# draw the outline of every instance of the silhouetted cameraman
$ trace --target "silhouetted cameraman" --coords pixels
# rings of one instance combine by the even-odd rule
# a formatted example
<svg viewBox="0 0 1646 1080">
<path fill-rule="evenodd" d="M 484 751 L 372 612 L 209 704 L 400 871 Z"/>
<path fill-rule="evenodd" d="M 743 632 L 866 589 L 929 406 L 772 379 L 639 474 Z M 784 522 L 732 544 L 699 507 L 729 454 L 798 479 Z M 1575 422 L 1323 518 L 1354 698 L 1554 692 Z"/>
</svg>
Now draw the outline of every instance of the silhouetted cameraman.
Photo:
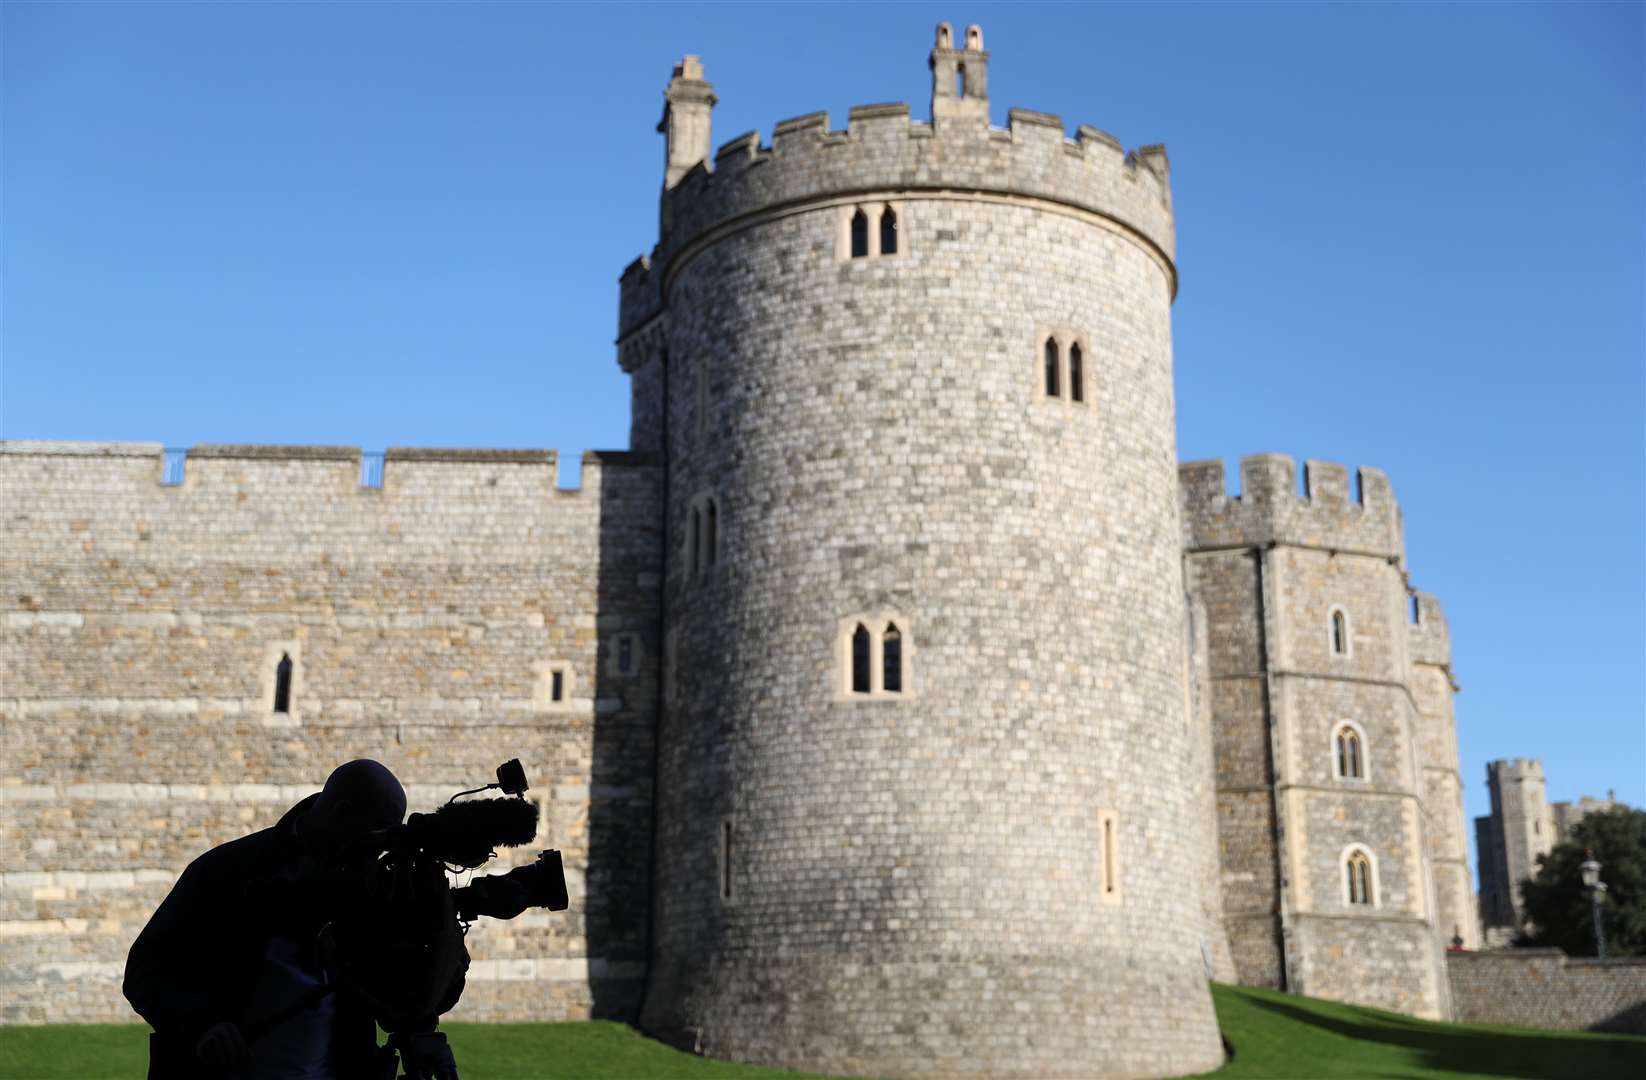
<svg viewBox="0 0 1646 1080">
<path fill-rule="evenodd" d="M 333 770 L 322 791 L 299 802 L 274 826 L 214 848 L 190 863 L 137 939 L 129 954 L 123 991 L 135 1010 L 152 1025 L 150 1079 L 169 1080 L 205 1074 L 231 1080 L 353 1080 L 382 1070 L 373 1016 L 346 993 L 330 993 L 318 935 L 339 896 L 352 888 L 349 876 L 368 836 L 400 824 L 406 812 L 406 793 L 391 771 L 376 761 L 358 758 Z M 428 1076 L 456 1078 L 455 1066 L 441 1036 L 435 1036 L 421 1065 Z M 455 1004 L 464 984 L 459 970 L 426 1028 L 432 1033 L 437 1015 Z"/>
</svg>

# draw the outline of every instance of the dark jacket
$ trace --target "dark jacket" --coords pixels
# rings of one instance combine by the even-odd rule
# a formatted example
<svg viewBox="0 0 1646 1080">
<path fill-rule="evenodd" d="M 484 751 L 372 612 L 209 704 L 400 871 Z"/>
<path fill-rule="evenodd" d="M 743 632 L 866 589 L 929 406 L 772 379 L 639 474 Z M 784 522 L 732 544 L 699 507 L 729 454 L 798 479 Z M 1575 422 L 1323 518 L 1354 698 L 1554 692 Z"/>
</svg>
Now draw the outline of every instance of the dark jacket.
<svg viewBox="0 0 1646 1080">
<path fill-rule="evenodd" d="M 192 861 L 135 941 L 128 956 L 123 991 L 130 1004 L 157 1032 L 151 1048 L 151 1076 L 186 1075 L 196 1041 L 212 1025 L 227 1020 L 243 1026 L 262 1018 L 246 1016 L 271 937 L 284 934 L 299 942 L 313 942 L 325 920 L 323 890 L 316 888 L 316 871 L 296 834 L 296 824 L 318 798 L 315 794 L 296 805 L 274 826 L 214 848 Z M 376 1046 L 376 1027 L 369 1015 L 339 995 L 331 1047 L 339 1076 L 363 1075 Z M 162 1055 L 175 1063 L 171 1072 L 160 1065 Z"/>
</svg>

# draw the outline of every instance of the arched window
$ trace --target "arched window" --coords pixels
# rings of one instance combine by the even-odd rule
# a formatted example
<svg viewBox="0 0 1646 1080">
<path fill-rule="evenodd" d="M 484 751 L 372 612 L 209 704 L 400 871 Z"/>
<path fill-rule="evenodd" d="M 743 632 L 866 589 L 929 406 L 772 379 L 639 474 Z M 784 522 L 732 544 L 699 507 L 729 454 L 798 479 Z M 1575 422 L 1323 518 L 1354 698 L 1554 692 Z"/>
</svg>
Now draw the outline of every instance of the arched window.
<svg viewBox="0 0 1646 1080">
<path fill-rule="evenodd" d="M 1338 609 L 1333 611 L 1331 615 L 1330 628 L 1331 650 L 1333 655 L 1344 656 L 1348 655 L 1349 641 L 1349 635 L 1346 616 L 1342 610 Z"/>
<path fill-rule="evenodd" d="M 852 258 L 866 257 L 869 253 L 868 241 L 869 237 L 869 221 L 865 212 L 860 208 L 855 211 L 850 223 L 850 253 Z"/>
<path fill-rule="evenodd" d="M 1070 396 L 1072 401 L 1078 403 L 1083 401 L 1083 388 L 1082 351 L 1078 343 L 1071 343 L 1069 350 L 1069 372 Z"/>
<path fill-rule="evenodd" d="M 1044 353 L 1045 383 L 1047 397 L 1060 397 L 1059 348 L 1056 338 L 1050 338 L 1045 342 Z"/>
<path fill-rule="evenodd" d="M 897 216 L 891 205 L 887 205 L 883 208 L 880 218 L 880 254 L 885 255 L 895 254 L 898 249 L 898 225 Z"/>
<path fill-rule="evenodd" d="M 718 530 L 718 510 L 716 500 L 709 499 L 706 506 L 705 525 L 706 536 L 704 548 L 705 552 L 705 569 L 712 567 L 716 564 L 717 558 Z"/>
<path fill-rule="evenodd" d="M 1371 859 L 1365 851 L 1357 848 L 1352 850 L 1344 862 L 1347 902 L 1352 905 L 1374 905 L 1374 880 Z"/>
<path fill-rule="evenodd" d="M 1345 725 L 1338 730 L 1336 737 L 1337 775 L 1342 778 L 1360 779 L 1364 777 L 1362 740 L 1358 731 L 1351 726 Z"/>
<path fill-rule="evenodd" d="M 965 65 L 962 63 L 957 65 L 956 72 L 955 93 L 955 97 L 963 99 L 966 95 L 966 78 Z"/>
<path fill-rule="evenodd" d="M 853 632 L 851 644 L 851 675 L 853 692 L 867 694 L 871 689 L 870 673 L 871 653 L 871 640 L 869 630 L 860 623 Z"/>
<path fill-rule="evenodd" d="M 293 665 L 289 653 L 283 653 L 277 665 L 273 712 L 279 714 L 289 714 Z"/>
<path fill-rule="evenodd" d="M 883 689 L 890 693 L 897 693 L 902 691 L 902 643 L 901 634 L 895 624 L 888 623 L 883 638 Z"/>
</svg>

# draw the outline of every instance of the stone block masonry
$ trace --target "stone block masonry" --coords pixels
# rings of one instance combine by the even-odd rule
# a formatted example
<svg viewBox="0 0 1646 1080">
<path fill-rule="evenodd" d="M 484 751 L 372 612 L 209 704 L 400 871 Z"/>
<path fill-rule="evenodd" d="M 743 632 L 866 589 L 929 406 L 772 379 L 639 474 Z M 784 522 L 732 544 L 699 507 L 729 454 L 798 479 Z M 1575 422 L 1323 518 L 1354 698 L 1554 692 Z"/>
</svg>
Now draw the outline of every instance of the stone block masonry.
<svg viewBox="0 0 1646 1080">
<path fill-rule="evenodd" d="M 656 600 L 660 468 L 649 459 L 618 453 L 586 456 L 580 490 L 557 490 L 553 452 L 390 450 L 381 489 L 360 486 L 358 450 L 207 446 L 190 451 L 181 486 L 162 486 L 160 447 L 147 444 L 7 444 L 0 456 L 0 585 L 5 615 L 0 631 L 0 940 L 7 1021 L 129 1021 L 118 983 L 128 945 L 183 865 L 208 847 L 270 824 L 351 756 L 383 759 L 408 785 L 412 809 L 431 809 L 454 792 L 488 781 L 499 762 L 518 755 L 527 765 L 542 812 L 541 846 L 563 850 L 574 901 L 568 913 L 481 924 L 469 938 L 476 965 L 458 1017 L 521 1020 L 633 1013 L 644 954 L 657 651 Z M 294 661 L 288 712 L 273 711 L 275 667 L 283 655 Z M 631 633 L 631 672 L 617 670 L 617 636 Z M 492 863 L 500 869 L 536 854 L 533 847 Z"/>
<path fill-rule="evenodd" d="M 1482 952 L 1453 951 L 1446 958 L 1458 1022 L 1513 1025 L 1562 1030 L 1586 1030 L 1646 1035 L 1646 958 L 1600 960 L 1569 958 L 1556 949 L 1511 949 Z"/>
</svg>

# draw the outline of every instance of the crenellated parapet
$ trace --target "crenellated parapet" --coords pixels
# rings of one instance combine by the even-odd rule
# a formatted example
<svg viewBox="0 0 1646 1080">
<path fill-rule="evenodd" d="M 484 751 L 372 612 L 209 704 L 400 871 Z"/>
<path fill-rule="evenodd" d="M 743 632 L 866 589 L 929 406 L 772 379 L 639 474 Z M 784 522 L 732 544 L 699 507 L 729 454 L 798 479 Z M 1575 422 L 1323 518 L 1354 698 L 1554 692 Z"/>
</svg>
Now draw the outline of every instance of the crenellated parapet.
<svg viewBox="0 0 1646 1080">
<path fill-rule="evenodd" d="M 247 491 L 311 492 L 318 512 L 346 509 L 334 501 L 338 493 L 350 493 L 377 506 L 392 506 L 400 497 L 421 499 L 444 490 L 456 499 L 479 488 L 509 497 L 535 494 L 569 500 L 600 491 L 607 473 L 658 468 L 656 460 L 648 454 L 619 451 L 586 451 L 581 455 L 578 487 L 558 488 L 558 453 L 550 449 L 392 447 L 383 452 L 381 472 L 373 474 L 361 469 L 365 455 L 360 447 L 311 445 L 199 444 L 184 450 L 169 450 L 159 443 L 34 441 L 0 441 L 0 488 L 12 504 L 21 508 L 54 502 L 59 494 L 94 491 L 113 497 L 158 489 L 170 497 L 186 499 Z"/>
<path fill-rule="evenodd" d="M 1449 628 L 1439 598 L 1425 592 L 1416 592 L 1413 597 L 1415 619 L 1408 624 L 1408 653 L 1413 663 L 1436 665 L 1450 669 L 1451 659 Z"/>
<path fill-rule="evenodd" d="M 1351 492 L 1349 470 L 1341 464 L 1306 460 L 1304 494 L 1298 495 L 1294 460 L 1288 455 L 1264 454 L 1241 458 L 1239 494 L 1227 495 L 1224 462 L 1211 460 L 1183 463 L 1179 469 L 1181 519 L 1186 550 L 1289 544 L 1384 557 L 1403 565 L 1404 551 L 1400 510 L 1384 472 L 1367 466 L 1358 470 L 1358 491 Z"/>
<path fill-rule="evenodd" d="M 632 262 L 621 278 L 619 341 L 661 309 L 677 264 L 703 242 L 764 217 L 792 213 L 836 200 L 881 193 L 906 198 L 919 194 L 1021 198 L 1071 213 L 1093 216 L 1134 237 L 1158 258 L 1175 291 L 1175 239 L 1167 157 L 1163 146 L 1149 145 L 1128 152 L 1112 134 L 1082 124 L 1070 138 L 1059 116 L 1011 108 L 1005 129 L 990 126 L 986 77 L 988 54 L 981 50 L 981 30 L 968 27 L 963 48 L 956 48 L 944 25 L 932 55 L 933 80 L 932 122 L 915 121 L 906 102 L 850 108 L 846 130 L 833 130 L 824 111 L 778 122 L 768 144 L 753 130 L 730 140 L 687 167 L 678 152 L 689 140 L 669 126 L 679 110 L 672 100 L 661 127 L 670 140 L 669 166 L 662 195 L 660 242 L 649 257 Z M 703 102 L 713 97 L 696 64 L 695 92 Z M 706 120 L 692 113 L 692 138 Z M 667 94 L 679 94 L 679 68 Z"/>
<path fill-rule="evenodd" d="M 663 247 L 677 252 L 718 226 L 748 215 L 833 196 L 870 191 L 954 190 L 1031 196 L 1108 218 L 1139 234 L 1170 260 L 1175 248 L 1167 161 L 1163 146 L 1149 146 L 1128 154 L 1113 136 L 1083 124 L 1071 140 L 1060 117 L 1024 109 L 1010 109 L 1006 129 L 994 129 L 983 120 L 971 125 L 922 123 L 912 119 L 907 103 L 853 107 L 845 131 L 830 130 L 827 113 L 818 112 L 778 123 L 768 146 L 752 131 L 720 146 L 711 166 L 701 162 L 664 195 L 672 227 Z"/>
</svg>

